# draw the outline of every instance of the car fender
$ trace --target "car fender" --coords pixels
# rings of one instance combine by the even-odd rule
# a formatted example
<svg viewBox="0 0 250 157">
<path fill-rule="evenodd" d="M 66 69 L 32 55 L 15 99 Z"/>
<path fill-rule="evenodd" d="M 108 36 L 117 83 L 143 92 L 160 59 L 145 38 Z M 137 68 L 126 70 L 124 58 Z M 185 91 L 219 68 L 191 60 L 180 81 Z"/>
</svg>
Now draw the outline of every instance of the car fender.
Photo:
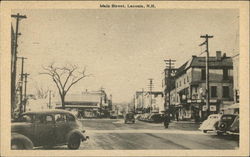
<svg viewBox="0 0 250 157">
<path fill-rule="evenodd" d="M 74 134 L 79 135 L 82 140 L 83 141 L 87 140 L 87 136 L 86 138 L 82 131 L 78 129 L 73 129 L 75 130 L 72 130 L 68 133 L 66 137 L 68 138 L 66 138 L 68 142 L 69 140 L 69 138 Z"/>
<path fill-rule="evenodd" d="M 21 134 L 16 133 L 12 133 L 11 136 L 11 141 L 18 140 L 22 141 L 23 145 L 24 143 L 25 149 L 33 149 L 34 146 L 32 141 L 27 137 Z"/>
</svg>

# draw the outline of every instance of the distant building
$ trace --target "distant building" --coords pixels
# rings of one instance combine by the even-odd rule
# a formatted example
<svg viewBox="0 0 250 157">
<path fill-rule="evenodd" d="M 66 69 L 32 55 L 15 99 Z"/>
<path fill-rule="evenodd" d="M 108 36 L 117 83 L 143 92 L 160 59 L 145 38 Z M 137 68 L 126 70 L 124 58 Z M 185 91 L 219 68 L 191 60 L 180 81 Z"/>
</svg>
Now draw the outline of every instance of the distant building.
<svg viewBox="0 0 250 157">
<path fill-rule="evenodd" d="M 110 110 L 112 109 L 112 101 L 109 99 L 108 98 L 106 92 L 103 90 L 99 90 L 101 91 L 96 91 L 90 92 L 86 91 L 81 93 L 82 94 L 70 94 L 66 95 L 65 102 L 65 109 L 70 110 L 76 111 L 79 117 L 87 118 L 100 117 L 109 117 Z M 61 108 L 61 104 L 60 103 L 57 107 L 57 108 Z"/>
<path fill-rule="evenodd" d="M 169 105 L 174 107 L 171 111 L 173 116 L 177 116 L 181 119 L 193 119 L 202 118 L 207 116 L 206 95 L 206 58 L 202 57 L 193 56 L 191 59 L 178 68 L 174 76 L 175 87 L 171 89 L 170 96 L 171 104 Z M 224 108 L 228 105 L 233 104 L 233 62 L 231 57 L 227 57 L 225 53 L 222 57 L 220 50 L 219 52 L 218 50 L 215 57 L 209 57 L 209 77 L 210 99 L 210 107 L 209 109 L 210 113 L 219 113 Z M 169 96 L 170 95 L 165 94 L 167 101 Z"/>
<path fill-rule="evenodd" d="M 164 99 L 163 92 L 159 91 L 151 91 L 153 92 L 145 91 L 147 92 L 141 91 L 137 91 L 135 95 L 135 107 L 136 113 L 149 113 L 151 109 L 152 114 L 153 113 L 160 113 L 164 111 Z"/>
</svg>

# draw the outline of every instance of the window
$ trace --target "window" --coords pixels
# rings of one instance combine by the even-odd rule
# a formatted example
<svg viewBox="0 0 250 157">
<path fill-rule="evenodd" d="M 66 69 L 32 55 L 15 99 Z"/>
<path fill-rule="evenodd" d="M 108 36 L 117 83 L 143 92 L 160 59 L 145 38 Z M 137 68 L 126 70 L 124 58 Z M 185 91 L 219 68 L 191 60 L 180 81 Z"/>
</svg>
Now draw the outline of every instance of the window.
<svg viewBox="0 0 250 157">
<path fill-rule="evenodd" d="M 46 115 L 45 119 L 46 123 L 52 123 L 53 121 L 53 119 L 51 115 Z"/>
<path fill-rule="evenodd" d="M 56 123 L 65 122 L 66 122 L 66 116 L 63 114 L 57 114 L 56 113 L 55 118 Z"/>
<path fill-rule="evenodd" d="M 181 80 L 179 83 L 179 84 L 181 88 Z"/>
<path fill-rule="evenodd" d="M 223 86 L 223 98 L 228 98 L 229 96 L 229 87 L 227 86 Z"/>
<path fill-rule="evenodd" d="M 206 70 L 205 69 L 201 69 L 201 80 L 206 80 Z"/>
<path fill-rule="evenodd" d="M 211 97 L 217 97 L 217 86 L 211 86 Z"/>
<path fill-rule="evenodd" d="M 20 122 L 26 122 L 31 123 L 32 121 L 32 116 L 30 115 L 24 115 L 20 118 Z"/>
<path fill-rule="evenodd" d="M 66 118 L 68 119 L 66 119 L 67 121 L 68 122 L 76 121 L 75 120 L 74 116 L 68 114 Z"/>
<path fill-rule="evenodd" d="M 189 82 L 189 77 L 187 75 L 187 82 Z"/>
<path fill-rule="evenodd" d="M 229 76 L 228 73 L 228 69 L 223 69 L 223 80 L 228 80 Z"/>
<path fill-rule="evenodd" d="M 186 79 L 184 77 L 184 85 L 186 83 Z"/>
<path fill-rule="evenodd" d="M 177 81 L 176 86 L 178 89 L 178 83 Z"/>
</svg>

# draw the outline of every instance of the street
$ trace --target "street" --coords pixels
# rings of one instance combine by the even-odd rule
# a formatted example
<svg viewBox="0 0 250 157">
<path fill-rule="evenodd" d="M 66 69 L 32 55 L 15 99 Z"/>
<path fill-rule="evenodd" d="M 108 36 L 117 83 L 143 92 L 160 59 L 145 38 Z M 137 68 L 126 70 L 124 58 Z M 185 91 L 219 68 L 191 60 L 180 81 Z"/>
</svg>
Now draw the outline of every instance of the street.
<svg viewBox="0 0 250 157">
<path fill-rule="evenodd" d="M 149 123 L 138 121 L 134 124 L 124 124 L 124 119 L 83 119 L 85 120 L 80 120 L 86 130 L 86 135 L 90 137 L 89 140 L 82 143 L 79 149 L 82 150 L 98 150 L 102 149 L 107 150 L 131 150 L 154 149 L 211 149 L 209 150 L 218 149 L 238 149 L 239 145 L 238 139 L 234 137 L 230 136 L 218 136 L 214 133 L 203 133 L 197 129 L 199 125 L 194 123 L 177 122 L 173 122 L 170 124 L 168 129 L 165 129 L 162 124 Z M 59 146 L 52 149 L 68 149 L 67 146 Z"/>
</svg>

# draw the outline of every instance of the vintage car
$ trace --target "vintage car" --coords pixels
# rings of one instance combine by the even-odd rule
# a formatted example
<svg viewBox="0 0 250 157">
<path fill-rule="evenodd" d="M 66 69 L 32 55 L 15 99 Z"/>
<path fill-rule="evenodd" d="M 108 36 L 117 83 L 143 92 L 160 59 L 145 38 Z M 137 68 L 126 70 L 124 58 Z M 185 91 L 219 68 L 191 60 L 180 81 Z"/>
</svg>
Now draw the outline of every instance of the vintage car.
<svg viewBox="0 0 250 157">
<path fill-rule="evenodd" d="M 217 126 L 220 119 L 222 115 L 220 114 L 211 114 L 213 115 L 209 115 L 207 119 L 200 125 L 199 130 L 201 130 L 205 133 L 207 133 L 209 131 L 216 131 Z"/>
<path fill-rule="evenodd" d="M 221 115 L 223 116 L 221 117 L 216 129 L 217 135 L 222 135 L 227 132 L 230 128 L 230 127 L 234 121 L 235 119 L 238 115 L 232 114 L 223 114 L 225 115 Z"/>
<path fill-rule="evenodd" d="M 124 123 L 127 124 L 128 122 L 135 123 L 135 118 L 133 113 L 127 113 L 125 116 Z"/>
<path fill-rule="evenodd" d="M 165 118 L 163 114 L 155 113 L 154 113 L 150 115 L 146 121 L 148 122 L 155 123 L 162 123 L 163 122 Z"/>
<path fill-rule="evenodd" d="M 88 140 L 88 136 L 84 135 L 85 130 L 83 130 L 81 123 L 77 119 L 71 112 L 63 110 L 47 110 L 49 111 L 44 111 L 28 112 L 24 113 L 17 119 L 11 124 L 11 149 L 33 149 L 33 147 L 43 146 L 47 148 L 58 145 L 63 145 L 67 144 L 69 149 L 78 149 L 82 141 Z"/>
<path fill-rule="evenodd" d="M 228 134 L 235 135 L 239 135 L 239 116 L 237 115 L 234 120 L 233 122 L 226 132 Z"/>
</svg>

